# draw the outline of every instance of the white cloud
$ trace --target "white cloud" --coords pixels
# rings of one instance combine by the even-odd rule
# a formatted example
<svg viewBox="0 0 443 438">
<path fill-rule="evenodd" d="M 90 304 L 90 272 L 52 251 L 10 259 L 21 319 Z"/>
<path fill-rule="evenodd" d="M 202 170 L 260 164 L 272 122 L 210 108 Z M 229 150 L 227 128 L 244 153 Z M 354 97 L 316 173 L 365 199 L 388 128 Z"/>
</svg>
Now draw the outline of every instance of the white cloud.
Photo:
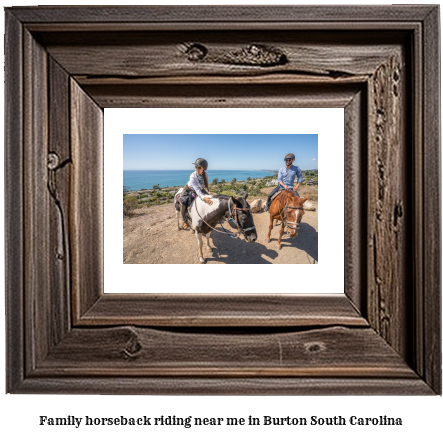
<svg viewBox="0 0 443 438">
<path fill-rule="evenodd" d="M 314 158 L 310 161 L 316 161 L 316 159 Z"/>
</svg>

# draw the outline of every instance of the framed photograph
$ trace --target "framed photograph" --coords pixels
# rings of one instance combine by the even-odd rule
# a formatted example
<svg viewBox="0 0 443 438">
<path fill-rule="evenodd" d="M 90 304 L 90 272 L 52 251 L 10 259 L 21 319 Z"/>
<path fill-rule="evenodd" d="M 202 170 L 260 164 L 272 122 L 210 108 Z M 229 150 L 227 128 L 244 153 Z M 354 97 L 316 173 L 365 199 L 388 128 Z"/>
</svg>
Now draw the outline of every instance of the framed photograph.
<svg viewBox="0 0 443 438">
<path fill-rule="evenodd" d="M 155 264 L 318 264 L 318 134 L 200 133 L 169 133 L 153 134 L 121 134 L 116 139 L 123 139 L 123 243 L 123 264 Z M 274 113 L 265 109 L 206 109 L 204 117 L 195 117 L 202 111 L 185 108 L 172 112 L 187 115 L 190 125 L 198 121 L 206 125 L 213 119 L 215 129 L 233 129 L 232 119 L 237 116 L 236 120 L 248 130 L 253 129 L 249 123 L 257 115 Z M 149 125 L 157 127 L 156 118 L 170 120 L 167 109 L 157 110 L 149 116 Z M 331 166 L 330 171 L 332 178 L 338 173 L 336 190 L 340 193 L 339 179 L 343 180 L 343 173 Z M 120 193 L 111 187 L 116 207 L 122 203 Z M 121 173 L 121 160 L 115 171 L 107 170 L 111 180 Z M 334 151 L 343 150 L 343 142 L 339 149 L 330 144 L 327 150 L 334 156 Z M 343 110 L 337 109 L 337 120 L 343 122 Z M 285 163 L 284 158 L 291 153 L 294 158 Z M 342 126 L 337 139 L 344 139 Z M 106 188 L 106 163 L 113 160 L 104 158 Z M 264 115 L 262 123 L 266 123 L 269 119 Z M 125 118 L 125 111 L 116 111 Z M 278 183 L 278 177 L 288 189 Z M 293 128 L 294 123 L 289 119 L 289 126 Z M 297 152 L 297 165 L 293 152 Z M 281 109 L 274 116 L 286 111 Z M 146 124 L 141 122 L 141 130 Z M 340 162 L 343 167 L 343 156 Z"/>
<path fill-rule="evenodd" d="M 182 281 L 179 287 L 176 282 L 164 281 L 156 293 L 199 293 L 226 294 L 226 284 L 212 280 L 220 274 L 220 264 L 224 265 L 224 274 L 239 282 L 247 275 L 248 293 L 267 294 L 275 289 L 275 278 L 287 275 L 287 265 L 292 263 L 291 274 L 297 276 L 297 282 L 280 290 L 279 294 L 334 293 L 328 286 L 328 278 L 334 277 L 336 290 L 344 291 L 344 229 L 330 220 L 327 214 L 319 214 L 319 193 L 323 212 L 334 211 L 343 219 L 344 204 L 337 205 L 337 200 L 344 192 L 344 110 L 340 108 L 142 108 L 134 109 L 106 108 L 104 114 L 104 218 L 104 269 L 105 293 L 148 292 L 153 282 L 139 279 L 167 279 L 172 271 L 186 276 L 184 264 L 200 264 L 198 242 L 194 232 L 180 229 L 184 220 L 173 197 L 188 181 L 194 168 L 189 157 L 191 149 L 208 159 L 209 195 L 222 200 L 226 196 L 242 197 L 246 191 L 248 204 L 251 208 L 256 239 L 251 245 L 232 221 L 215 221 L 210 236 L 210 249 L 206 246 L 207 240 L 203 238 L 202 252 L 207 266 L 193 266 L 192 270 L 202 284 L 199 288 L 192 282 Z M 280 225 L 274 226 L 269 239 L 270 215 L 263 208 L 269 194 L 277 185 L 276 173 L 285 165 L 283 159 L 290 149 L 294 152 L 303 179 L 296 193 L 301 197 L 307 196 L 295 239 L 286 231 L 279 247 Z M 123 204 L 131 202 L 136 208 L 122 216 L 121 186 L 125 188 Z M 319 190 L 318 179 L 321 172 L 325 181 L 334 181 Z M 334 235 L 334 245 L 321 236 Z M 118 236 L 123 227 L 123 240 Z M 264 169 L 273 165 L 277 170 Z"/>
<path fill-rule="evenodd" d="M 378 394 L 441 394 L 441 368 L 440 67 L 438 6 L 407 6 L 153 7 L 30 7 L 6 9 L 5 126 L 7 393 L 191 394 Z M 211 293 L 211 287 L 197 285 L 199 273 L 218 266 L 200 265 L 189 278 L 183 278 L 183 269 L 151 282 L 141 278 L 146 287 L 141 295 L 123 282 L 119 293 L 106 293 L 104 188 L 104 160 L 115 153 L 103 139 L 107 108 L 194 109 L 285 109 L 340 108 L 343 112 L 343 182 L 343 193 L 336 197 L 336 209 L 324 213 L 344 237 L 337 240 L 333 232 L 321 238 L 343 247 L 343 269 L 326 279 L 322 290 L 297 294 L 286 288 L 298 285 L 297 265 L 287 265 L 285 274 L 270 265 L 265 274 L 275 276 L 275 286 L 264 293 L 249 289 L 248 278 L 254 271 L 241 276 L 218 272 L 218 283 L 225 284 L 225 293 Z M 173 293 L 158 293 L 166 280 L 178 286 Z M 196 288 L 180 294 L 180 284 L 196 283 Z"/>
</svg>

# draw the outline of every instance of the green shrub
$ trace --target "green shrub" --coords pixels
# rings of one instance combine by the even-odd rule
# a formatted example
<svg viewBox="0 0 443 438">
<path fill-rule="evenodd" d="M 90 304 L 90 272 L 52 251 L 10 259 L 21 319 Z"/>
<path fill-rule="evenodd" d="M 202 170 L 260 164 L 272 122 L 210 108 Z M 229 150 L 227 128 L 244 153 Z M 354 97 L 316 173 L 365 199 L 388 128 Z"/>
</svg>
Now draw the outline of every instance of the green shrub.
<svg viewBox="0 0 443 438">
<path fill-rule="evenodd" d="M 237 193 L 234 192 L 229 190 L 225 190 L 220 193 L 221 194 L 229 196 L 237 196 Z"/>
<path fill-rule="evenodd" d="M 256 196 L 261 193 L 260 187 L 256 186 L 255 187 L 251 187 L 248 191 L 248 194 L 254 196 Z"/>
<path fill-rule="evenodd" d="M 137 199 L 135 196 L 128 196 L 127 198 L 123 200 L 123 213 L 125 216 L 129 216 L 132 214 L 134 209 L 138 208 L 138 204 Z"/>
<path fill-rule="evenodd" d="M 217 185 L 214 189 L 215 193 L 220 194 L 222 193 L 225 188 L 223 184 L 221 184 Z"/>
</svg>

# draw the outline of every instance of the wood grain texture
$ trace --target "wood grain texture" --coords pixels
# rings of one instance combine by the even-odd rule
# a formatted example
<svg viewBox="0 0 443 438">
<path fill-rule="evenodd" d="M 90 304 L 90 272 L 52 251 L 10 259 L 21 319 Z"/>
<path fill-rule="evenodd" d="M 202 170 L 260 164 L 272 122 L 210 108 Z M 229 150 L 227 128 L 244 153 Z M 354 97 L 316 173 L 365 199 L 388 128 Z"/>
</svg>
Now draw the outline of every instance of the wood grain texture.
<svg viewBox="0 0 443 438">
<path fill-rule="evenodd" d="M 353 47 L 351 53 L 346 46 L 349 37 L 342 33 L 331 42 L 331 32 L 317 33 L 310 39 L 306 32 L 284 31 L 270 33 L 247 31 L 239 32 L 208 31 L 204 32 L 135 32 L 125 33 L 125 40 L 119 34 L 97 33 L 84 34 L 72 41 L 73 32 L 51 34 L 39 37 L 56 60 L 73 74 L 77 76 L 136 79 L 146 77 L 168 77 L 196 75 L 203 77 L 212 75 L 245 77 L 276 74 L 303 74 L 321 78 L 349 77 L 371 73 L 386 59 L 393 50 L 393 46 L 401 44 L 407 36 L 407 32 L 393 33 L 353 34 Z M 280 52 L 286 61 L 283 65 L 248 64 L 235 56 L 241 52 L 254 53 L 262 46 L 271 51 Z M 190 47 L 196 43 L 206 50 L 202 59 L 193 59 L 189 53 Z M 265 56 L 251 55 L 250 60 L 266 58 Z"/>
<path fill-rule="evenodd" d="M 54 326 L 54 334 L 56 343 L 62 339 L 69 330 L 71 325 L 70 302 L 71 297 L 70 290 L 70 272 L 69 217 L 71 174 L 72 163 L 69 132 L 70 128 L 69 75 L 53 59 L 48 58 L 48 67 L 49 86 L 48 95 L 48 111 L 49 115 L 47 159 L 47 187 L 51 198 L 50 207 L 49 231 L 50 235 L 50 253 L 54 263 L 50 263 L 51 275 L 50 288 L 53 312 L 51 320 Z"/>
<path fill-rule="evenodd" d="M 367 99 L 363 86 L 361 91 L 357 92 L 346 106 L 344 114 L 345 118 L 345 188 L 344 197 L 346 201 L 344 205 L 344 220 L 346 230 L 344 243 L 345 247 L 345 292 L 363 317 L 367 318 L 367 295 L 361 292 L 366 288 L 366 251 L 365 238 L 367 227 L 367 218 L 364 213 L 365 209 L 367 174 L 367 138 L 365 121 L 367 117 Z"/>
<path fill-rule="evenodd" d="M 383 378 L 366 377 L 352 378 L 272 377 L 227 377 L 221 378 L 213 377 L 209 378 L 201 377 L 135 377 L 99 377 L 89 376 L 85 378 L 61 377 L 51 377 L 27 379 L 15 392 L 20 393 L 35 394 L 48 393 L 57 394 L 61 392 L 73 394 L 132 394 L 175 395 L 179 394 L 196 395 L 280 395 L 292 396 L 297 395 L 309 396 L 342 395 L 434 395 L 433 391 L 421 379 Z"/>
<path fill-rule="evenodd" d="M 8 8 L 6 18 L 6 160 L 7 252 L 8 392 L 259 394 L 441 394 L 441 354 L 440 216 L 431 206 L 440 205 L 440 190 L 435 190 L 434 181 L 440 181 L 440 144 L 439 85 L 438 7 L 232 7 Z M 104 106 L 173 107 L 287 107 L 345 107 L 346 197 L 346 291 L 348 297 L 217 296 L 103 296 L 103 157 L 103 111 Z M 273 65 L 257 62 L 256 43 L 285 55 L 285 61 Z M 186 52 L 182 48 L 196 41 L 203 45 L 209 56 Z"/>
<path fill-rule="evenodd" d="M 105 294 L 78 320 L 78 326 L 107 326 L 119 324 L 126 324 L 150 326 L 191 327 L 315 327 L 338 325 L 349 327 L 367 327 L 368 323 L 355 309 L 344 294 L 312 295 L 265 295 L 261 294 L 217 295 L 204 294 L 200 295 L 184 294 Z"/>
<path fill-rule="evenodd" d="M 47 188 L 47 125 L 48 117 L 47 62 L 47 56 L 44 48 L 33 39 L 29 32 L 24 32 L 24 92 L 24 119 L 28 121 L 25 125 L 23 133 L 23 148 L 26 152 L 23 157 L 24 173 L 23 177 L 24 187 L 24 232 L 26 237 L 24 262 L 25 266 L 24 274 L 26 289 L 33 292 L 27 295 L 24 304 L 26 351 L 26 364 L 28 371 L 34 369 L 38 361 L 43 359 L 54 344 L 53 331 L 50 323 L 53 313 L 51 294 L 50 267 L 52 263 L 49 239 L 50 207 L 50 197 Z M 42 123 L 35 123 L 39 118 Z M 59 290 L 52 293 L 58 294 Z"/>
<path fill-rule="evenodd" d="M 224 107 L 228 108 L 243 107 L 249 108 L 278 107 L 282 108 L 291 107 L 344 107 L 351 100 L 359 86 L 355 84 L 345 84 L 341 87 L 327 84 L 303 85 L 295 86 L 291 84 L 271 84 L 259 86 L 255 84 L 219 85 L 196 85 L 187 83 L 179 85 L 162 86 L 154 85 L 111 85 L 103 86 L 95 85 L 83 87 L 99 105 L 112 108 L 125 107 L 163 107 L 167 108 L 182 107 Z"/>
<path fill-rule="evenodd" d="M 69 209 L 70 215 L 71 273 L 73 316 L 74 320 L 90 308 L 103 293 L 103 257 L 102 250 L 97 254 L 97 248 L 103 248 L 103 112 L 79 86 L 71 79 L 70 87 L 71 153 L 73 172 L 70 197 L 71 203 Z"/>
<path fill-rule="evenodd" d="M 358 330 L 340 327 L 301 330 L 297 332 L 254 333 L 238 330 L 231 333 L 224 331 L 215 334 L 210 331 L 176 331 L 122 326 L 103 329 L 75 329 L 53 349 L 34 372 L 35 376 L 79 375 L 152 376 L 158 375 L 195 376 L 253 376 L 354 377 L 358 375 L 368 377 L 391 377 L 417 379 L 416 375 L 395 351 L 386 344 L 372 329 L 366 328 Z"/>
<path fill-rule="evenodd" d="M 190 22 L 194 24 L 202 22 L 208 22 L 215 23 L 220 22 L 228 24 L 237 22 L 246 23 L 253 23 L 262 22 L 266 25 L 275 22 L 279 23 L 292 22 L 356 22 L 362 23 L 374 21 L 387 22 L 418 21 L 423 19 L 436 7 L 431 5 L 395 6 L 363 6 L 355 5 L 351 7 L 341 6 L 267 6 L 257 5 L 253 7 L 243 6 L 199 6 L 194 8 L 175 6 L 115 7 L 70 7 L 60 8 L 47 6 L 39 7 L 16 7 L 10 8 L 11 12 L 21 21 L 28 23 L 115 23 L 127 22 L 131 23 L 142 22 L 154 23 L 169 22 L 173 23 Z"/>
<path fill-rule="evenodd" d="M 413 208 L 409 201 L 411 180 L 407 172 L 408 146 L 405 140 L 405 130 L 407 114 L 400 109 L 405 108 L 404 83 L 406 79 L 403 56 L 401 52 L 392 56 L 376 70 L 368 85 L 369 112 L 368 117 L 368 199 L 367 203 L 368 217 L 367 242 L 368 278 L 368 317 L 371 324 L 386 340 L 405 356 L 408 346 L 406 333 L 410 310 L 407 293 L 408 285 L 411 281 L 407 252 L 409 231 L 407 226 L 408 210 Z"/>
<path fill-rule="evenodd" d="M 436 274 L 441 272 L 441 193 L 434 188 L 441 187 L 441 115 L 440 111 L 441 85 L 438 79 L 441 73 L 439 60 L 435 53 L 440 53 L 440 39 L 431 36 L 438 34 L 440 23 L 440 16 L 438 8 L 434 8 L 430 14 L 426 16 L 424 38 L 427 43 L 425 47 L 423 70 L 424 84 L 424 117 L 423 128 L 424 144 L 423 171 L 424 184 L 423 196 L 424 214 L 423 221 L 424 229 L 423 244 L 424 256 L 423 265 L 424 269 L 422 275 L 425 294 L 423 304 L 424 304 L 422 336 L 424 343 L 423 347 L 424 375 L 430 386 L 441 393 L 442 388 L 441 373 L 442 366 L 441 347 L 442 336 L 441 325 L 441 276 Z M 430 188 L 425 181 L 431 176 L 433 183 Z"/>
<path fill-rule="evenodd" d="M 9 214 L 5 214 L 5 285 L 6 323 L 9 328 L 6 332 L 6 348 L 8 352 L 6 359 L 6 384 L 9 390 L 17 388 L 22 384 L 24 375 L 24 360 L 25 350 L 23 344 L 24 334 L 23 313 L 22 313 L 25 289 L 23 274 L 24 268 L 23 262 L 24 252 L 23 219 L 23 125 L 24 121 L 21 97 L 23 93 L 23 81 L 22 24 L 7 10 L 5 16 L 5 153 L 5 210 Z"/>
<path fill-rule="evenodd" d="M 424 266 L 423 268 L 424 258 L 423 239 L 424 235 L 423 228 L 424 219 L 423 214 L 423 206 L 424 198 L 423 193 L 425 180 L 423 176 L 423 148 L 422 148 L 424 136 L 423 128 L 424 118 L 424 106 L 423 55 L 424 44 L 422 31 L 414 33 L 412 53 L 409 55 L 415 59 L 412 73 L 416 80 L 411 84 L 412 88 L 412 110 L 414 114 L 413 121 L 411 124 L 413 138 L 415 147 L 413 149 L 413 164 L 412 174 L 414 177 L 414 195 L 413 202 L 416 207 L 414 213 L 414 225 L 413 230 L 416 237 L 412 243 L 412 247 L 414 271 L 414 275 L 413 279 L 415 292 L 414 297 L 413 327 L 412 331 L 414 339 L 414 352 L 411 359 L 414 367 L 419 375 L 424 376 L 424 364 L 425 358 L 423 352 L 425 351 L 424 342 L 424 325 L 423 320 L 424 316 L 425 284 L 423 280 Z"/>
</svg>

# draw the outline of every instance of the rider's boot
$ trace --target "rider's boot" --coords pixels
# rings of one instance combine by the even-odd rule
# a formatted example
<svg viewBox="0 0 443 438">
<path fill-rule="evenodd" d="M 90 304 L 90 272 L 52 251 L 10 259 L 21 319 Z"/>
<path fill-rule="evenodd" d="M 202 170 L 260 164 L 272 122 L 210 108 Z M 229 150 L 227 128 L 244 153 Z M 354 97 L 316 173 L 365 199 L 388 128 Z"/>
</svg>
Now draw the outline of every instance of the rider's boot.
<svg viewBox="0 0 443 438">
<path fill-rule="evenodd" d="M 181 204 L 181 213 L 184 224 L 183 222 L 183 229 L 187 229 L 190 228 L 186 215 L 187 209 L 187 205 Z"/>
</svg>

